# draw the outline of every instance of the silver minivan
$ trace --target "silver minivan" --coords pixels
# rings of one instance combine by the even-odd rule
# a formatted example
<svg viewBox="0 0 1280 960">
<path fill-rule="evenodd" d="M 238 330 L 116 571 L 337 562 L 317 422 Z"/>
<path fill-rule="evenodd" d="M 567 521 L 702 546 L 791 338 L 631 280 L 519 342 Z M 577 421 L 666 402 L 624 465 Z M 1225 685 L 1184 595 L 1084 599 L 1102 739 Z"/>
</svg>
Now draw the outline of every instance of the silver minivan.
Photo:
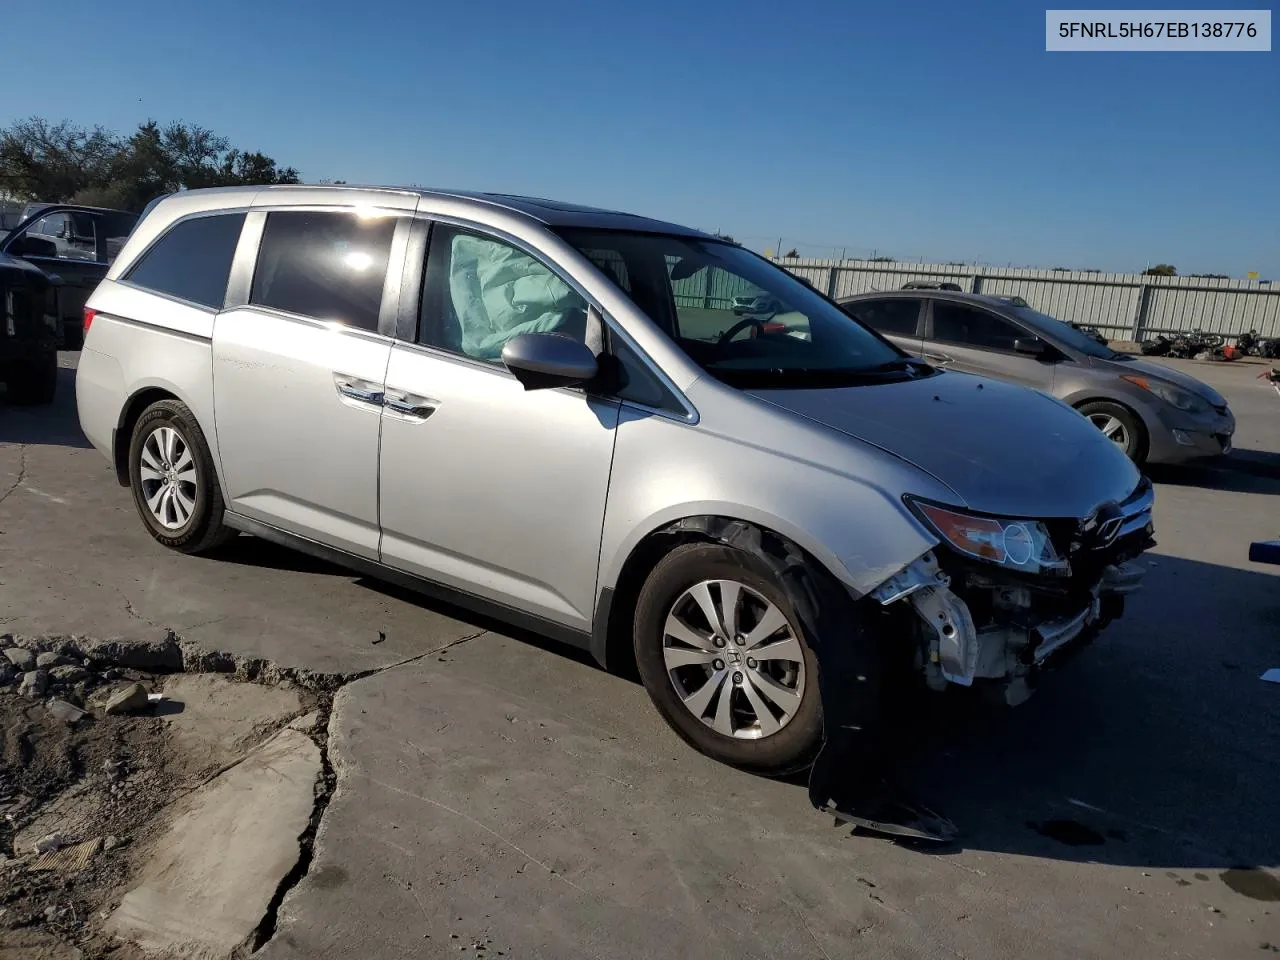
<svg viewBox="0 0 1280 960">
<path fill-rule="evenodd" d="M 836 715 L 845 728 L 875 722 L 901 676 L 931 688 L 984 687 L 1012 704 L 1024 698 L 1044 667 L 1115 619 L 1142 572 L 1134 559 L 1152 544 L 1152 489 L 1122 452 L 1066 404 L 1016 385 L 941 371 L 907 354 L 787 272 L 732 242 L 641 217 L 516 196 L 327 186 L 191 190 L 162 199 L 142 219 L 88 304 L 76 392 L 81 426 L 133 495 L 142 523 L 161 545 L 187 552 L 209 551 L 241 532 L 289 545 L 587 648 L 607 668 L 636 668 L 656 706 L 684 740 L 719 760 L 768 774 L 805 768 Z M 749 293 L 778 301 L 768 320 L 735 312 L 736 297 Z"/>
<path fill-rule="evenodd" d="M 1137 463 L 1176 463 L 1225 455 L 1231 451 L 1236 422 L 1223 395 L 1208 385 L 1172 367 L 1113 350 L 1089 334 L 1032 308 L 1022 298 L 978 295 L 952 291 L 917 289 L 856 295 L 841 299 L 840 306 L 902 347 L 939 367 L 1007 380 L 1049 393 L 1074 407 Z"/>
</svg>

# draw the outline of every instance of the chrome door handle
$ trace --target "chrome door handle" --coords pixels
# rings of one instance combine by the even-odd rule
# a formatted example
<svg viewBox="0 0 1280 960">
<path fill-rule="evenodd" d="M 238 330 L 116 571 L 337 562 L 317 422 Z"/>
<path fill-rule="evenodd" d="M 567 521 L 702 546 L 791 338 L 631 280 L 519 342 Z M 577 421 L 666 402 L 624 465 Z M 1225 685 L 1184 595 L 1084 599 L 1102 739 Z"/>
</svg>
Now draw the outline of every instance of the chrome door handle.
<svg viewBox="0 0 1280 960">
<path fill-rule="evenodd" d="M 384 399 L 383 392 L 365 381 L 339 374 L 334 374 L 335 387 L 342 396 L 364 403 L 381 406 Z"/>
<path fill-rule="evenodd" d="M 387 394 L 383 402 L 386 407 L 394 412 L 413 419 L 425 420 L 433 413 L 438 405 L 438 402 L 430 398 L 407 394 Z"/>
</svg>

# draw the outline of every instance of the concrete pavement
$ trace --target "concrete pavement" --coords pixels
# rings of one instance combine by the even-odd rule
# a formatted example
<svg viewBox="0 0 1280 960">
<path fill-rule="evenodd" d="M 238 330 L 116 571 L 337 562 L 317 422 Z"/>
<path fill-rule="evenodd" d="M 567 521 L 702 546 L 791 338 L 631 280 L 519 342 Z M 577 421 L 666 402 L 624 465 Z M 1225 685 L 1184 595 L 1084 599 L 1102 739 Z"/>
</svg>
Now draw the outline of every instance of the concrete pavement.
<svg viewBox="0 0 1280 960">
<path fill-rule="evenodd" d="M 1246 563 L 1247 543 L 1280 521 L 1280 474 L 1262 475 L 1280 456 L 1280 399 L 1237 369 L 1210 369 L 1240 416 L 1241 444 L 1263 469 L 1156 471 L 1158 546 L 1145 590 L 1132 599 L 1126 616 L 1015 714 L 937 703 L 906 773 L 963 827 L 956 850 L 918 851 L 837 830 L 809 809 L 802 786 L 752 778 L 695 755 L 664 727 L 640 689 L 553 645 L 505 632 L 245 537 L 220 559 L 192 559 L 165 552 L 151 541 L 99 455 L 80 446 L 69 390 L 52 412 L 0 411 L 0 505 L 0 629 L 21 633 L 122 633 L 162 624 L 209 648 L 322 672 L 381 670 L 341 689 L 330 718 L 328 752 L 338 783 L 318 831 L 310 870 L 281 904 L 275 936 L 261 951 L 268 958 L 487 956 L 550 957 L 1255 957 L 1280 938 L 1279 883 L 1263 869 L 1280 865 L 1274 810 L 1280 790 L 1280 691 L 1257 677 L 1280 662 L 1280 580 L 1276 570 Z"/>
</svg>

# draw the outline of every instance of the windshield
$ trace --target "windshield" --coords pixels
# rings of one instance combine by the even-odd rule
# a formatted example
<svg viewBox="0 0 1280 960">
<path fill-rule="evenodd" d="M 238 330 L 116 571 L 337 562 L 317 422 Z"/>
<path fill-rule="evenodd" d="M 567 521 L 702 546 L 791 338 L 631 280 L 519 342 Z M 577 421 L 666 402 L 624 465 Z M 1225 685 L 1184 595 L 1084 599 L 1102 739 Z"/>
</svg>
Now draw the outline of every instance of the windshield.
<svg viewBox="0 0 1280 960">
<path fill-rule="evenodd" d="M 924 375 L 933 371 L 876 335 L 786 271 L 734 244 L 688 237 L 563 228 L 560 235 L 600 267 L 692 360 L 717 379 L 738 387 L 775 387 L 832 386 Z"/>
<path fill-rule="evenodd" d="M 1089 356 L 1110 360 L 1130 358 L 1113 350 L 1090 335 L 1064 322 L 1028 307 L 1017 307 L 1014 311 L 1016 316 L 1072 348 Z"/>
</svg>

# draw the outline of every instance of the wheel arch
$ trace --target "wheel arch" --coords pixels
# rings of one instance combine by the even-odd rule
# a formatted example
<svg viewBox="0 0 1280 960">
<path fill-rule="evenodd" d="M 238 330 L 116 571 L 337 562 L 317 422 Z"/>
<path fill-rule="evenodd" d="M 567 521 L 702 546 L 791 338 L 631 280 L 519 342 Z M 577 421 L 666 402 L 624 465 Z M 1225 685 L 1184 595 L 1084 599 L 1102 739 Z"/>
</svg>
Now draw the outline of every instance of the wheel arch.
<svg viewBox="0 0 1280 960">
<path fill-rule="evenodd" d="M 136 386 L 122 407 L 112 439 L 112 461 L 117 480 L 123 486 L 129 486 L 128 454 L 134 427 L 144 411 L 154 403 L 163 400 L 172 400 L 182 403 L 191 413 L 204 435 L 216 468 L 220 462 L 215 437 L 210 425 L 202 422 L 197 406 L 172 383 L 165 381 L 154 381 Z"/>
<path fill-rule="evenodd" d="M 798 612 L 812 621 L 816 618 L 812 585 L 806 586 L 800 570 L 821 570 L 834 585 L 842 579 L 833 568 L 834 557 L 823 558 L 773 527 L 759 522 L 718 513 L 697 513 L 660 523 L 640 537 L 619 567 L 617 575 L 601 585 L 593 621 L 590 650 L 597 662 L 611 672 L 632 676 L 636 673 L 631 625 L 634 621 L 638 597 L 648 575 L 663 556 L 681 545 L 692 543 L 719 544 L 745 550 L 759 557 L 781 574 L 780 578 Z"/>
<path fill-rule="evenodd" d="M 1084 406 L 1094 403 L 1107 403 L 1121 408 L 1131 414 L 1142 429 L 1143 435 L 1140 439 L 1141 449 L 1146 450 L 1150 448 L 1152 434 L 1160 422 L 1144 405 L 1132 403 L 1128 397 L 1105 392 L 1090 391 L 1071 397 L 1066 401 L 1079 412 Z"/>
</svg>

